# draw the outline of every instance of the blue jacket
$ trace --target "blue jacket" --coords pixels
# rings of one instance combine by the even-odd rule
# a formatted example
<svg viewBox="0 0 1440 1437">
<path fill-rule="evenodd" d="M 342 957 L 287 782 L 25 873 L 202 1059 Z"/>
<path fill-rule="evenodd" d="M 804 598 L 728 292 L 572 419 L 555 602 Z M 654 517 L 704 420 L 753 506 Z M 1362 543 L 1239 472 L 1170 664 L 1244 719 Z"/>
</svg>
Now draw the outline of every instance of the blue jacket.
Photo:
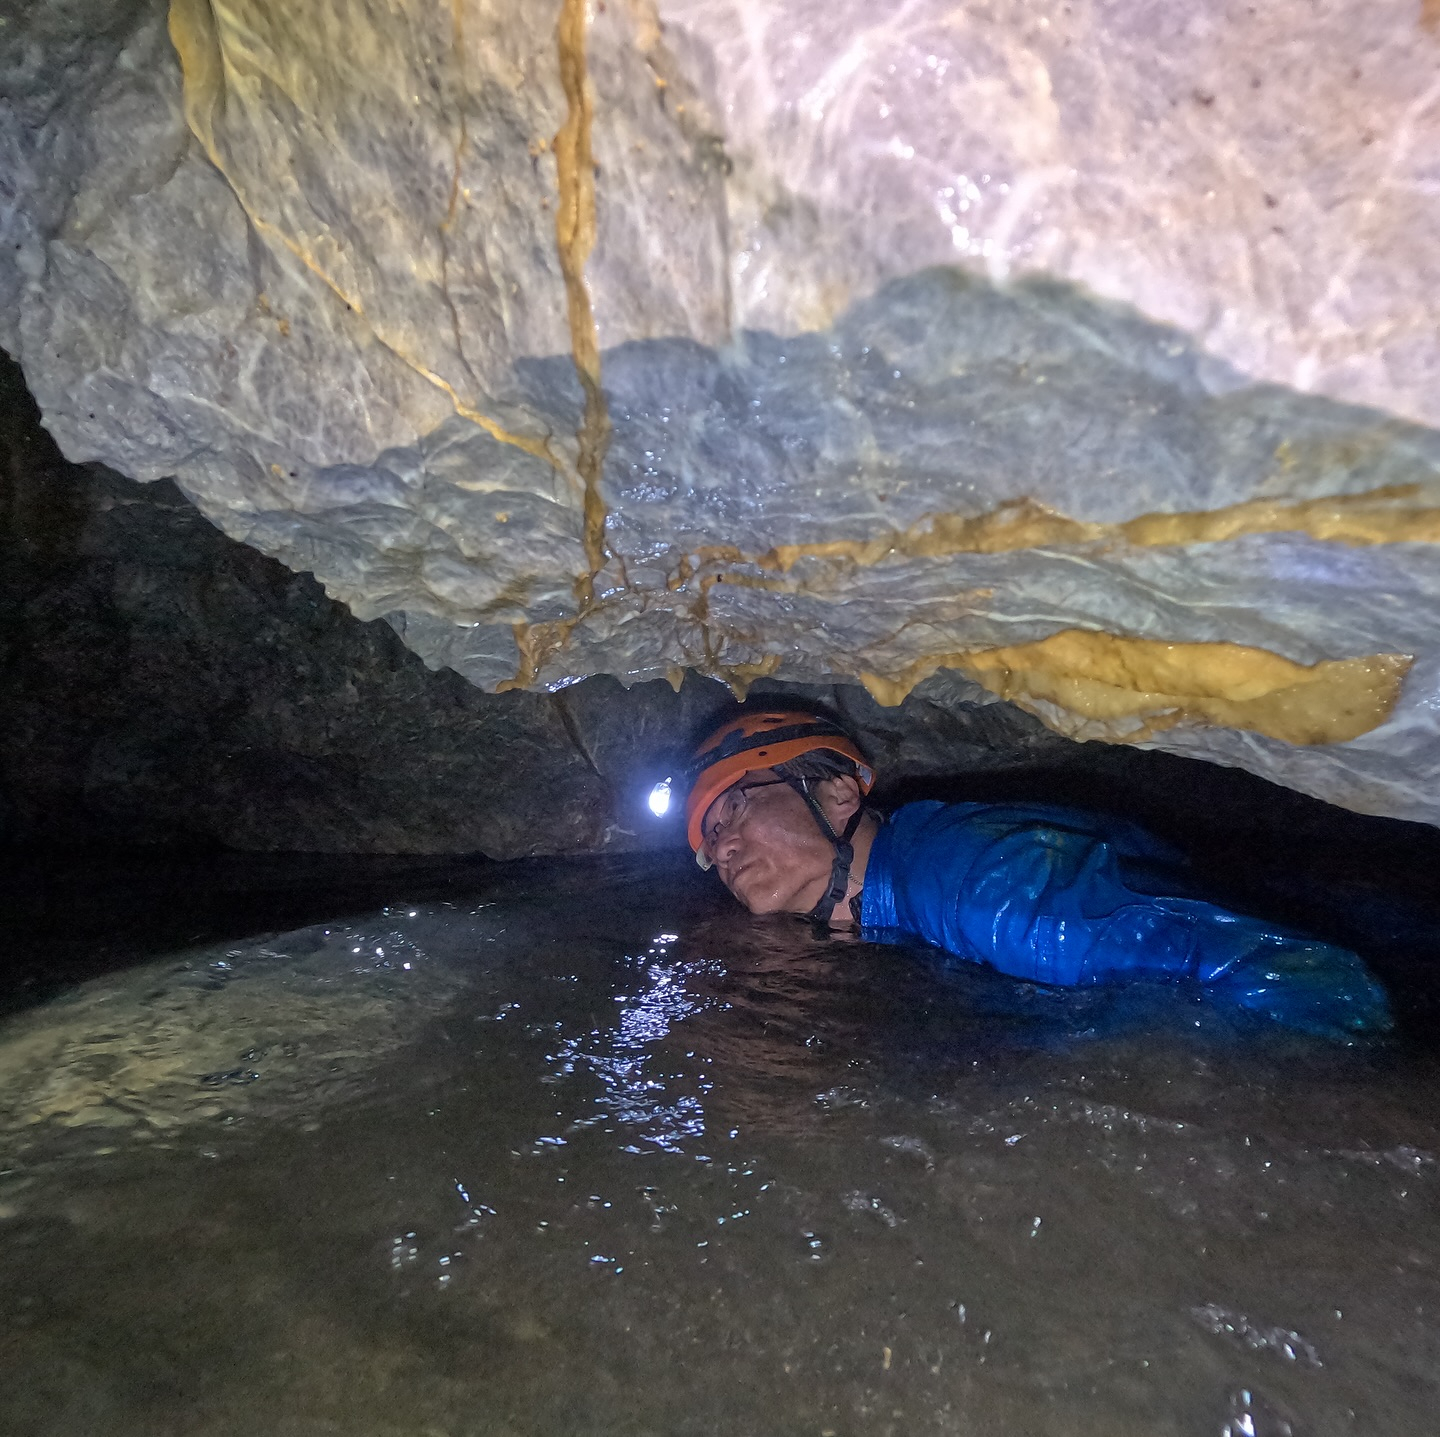
<svg viewBox="0 0 1440 1437">
<path fill-rule="evenodd" d="M 1181 855 L 1130 822 L 1112 816 L 1044 804 L 946 804 L 930 801 L 904 806 L 879 830 L 863 876 L 862 923 L 866 938 L 883 941 L 923 940 L 963 959 L 986 963 L 1013 977 L 1063 986 L 1090 985 L 1143 976 L 1195 980 L 1246 1008 L 1307 1031 L 1339 1036 L 1388 1030 L 1391 1024 L 1385 994 L 1356 954 L 1255 918 L 1237 914 L 1195 896 Z"/>
</svg>

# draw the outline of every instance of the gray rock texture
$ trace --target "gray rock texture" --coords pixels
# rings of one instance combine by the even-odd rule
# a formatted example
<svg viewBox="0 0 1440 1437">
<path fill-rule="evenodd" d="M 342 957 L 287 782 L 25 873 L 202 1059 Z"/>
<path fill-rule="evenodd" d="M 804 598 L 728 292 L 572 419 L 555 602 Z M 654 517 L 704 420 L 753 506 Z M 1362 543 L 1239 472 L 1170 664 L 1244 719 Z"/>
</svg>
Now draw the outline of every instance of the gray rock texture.
<svg viewBox="0 0 1440 1437">
<path fill-rule="evenodd" d="M 110 472 L 15 462 L 12 450 L 4 485 L 3 671 L 0 686 L 3 837 L 27 844 L 222 844 L 241 849 L 378 852 L 486 852 L 495 856 L 599 847 L 610 819 L 610 791 L 574 749 L 553 699 L 545 694 L 484 695 L 451 672 L 430 673 L 383 624 L 358 622 L 313 582 L 216 532 L 168 482 L 143 487 Z"/>
<path fill-rule="evenodd" d="M 692 675 L 678 693 L 662 680 L 630 689 L 601 676 L 557 692 L 485 694 L 450 670 L 431 671 L 380 621 L 360 622 L 313 581 L 222 535 L 166 480 L 143 486 L 99 466 L 68 465 L 44 431 L 14 363 L 0 354 L 0 845 L 118 848 L 188 845 L 254 851 L 371 854 L 477 853 L 494 858 L 670 846 L 683 842 L 677 822 L 656 823 L 644 805 L 651 784 L 683 760 L 687 740 L 734 702 L 724 685 Z M 894 787 L 913 777 L 1084 763 L 1088 754 L 1005 704 L 967 702 L 966 685 L 941 675 L 896 710 L 882 710 L 861 690 L 772 688 L 844 709 Z"/>
<path fill-rule="evenodd" d="M 223 532 L 315 577 L 362 620 L 384 617 L 423 660 L 489 689 L 560 690 L 589 674 L 641 685 L 694 670 L 729 680 L 858 681 L 890 703 L 938 671 L 967 698 L 1007 697 L 1062 733 L 1200 754 L 1363 811 L 1440 822 L 1440 102 L 1440 46 L 1432 6 L 1392 0 L 1244 6 L 985 5 L 656 0 L 285 5 L 273 0 L 55 0 L 6 6 L 0 34 L 0 340 L 17 355 L 61 449 L 144 481 L 170 477 Z"/>
<path fill-rule="evenodd" d="M 145 934 L 187 941 L 198 931 L 261 925 L 386 901 L 395 887 L 463 896 L 476 879 L 472 865 L 384 855 L 475 854 L 496 858 L 684 847 L 678 815 L 659 822 L 646 809 L 647 792 L 734 703 L 725 684 L 692 674 L 679 687 L 596 676 L 554 692 L 483 693 L 449 670 L 429 671 L 383 621 L 360 621 L 306 577 L 221 534 L 166 480 L 142 486 L 98 465 L 68 465 L 44 431 L 14 363 L 0 356 L 0 839 L 10 871 L 6 917 L 19 935 L 11 967 L 73 971 L 104 933 L 107 950 L 147 952 Z M 1235 770 L 1124 745 L 1073 742 L 952 673 L 937 672 L 891 708 L 856 685 L 803 686 L 761 678 L 756 698 L 827 706 L 855 732 L 881 775 L 875 797 L 883 806 L 919 797 L 1064 801 L 1130 814 L 1192 852 L 1242 904 L 1292 893 L 1287 917 L 1314 926 L 1314 913 L 1359 899 L 1349 885 L 1361 870 L 1421 893 L 1431 888 L 1439 833 L 1413 824 L 1350 814 Z"/>
</svg>

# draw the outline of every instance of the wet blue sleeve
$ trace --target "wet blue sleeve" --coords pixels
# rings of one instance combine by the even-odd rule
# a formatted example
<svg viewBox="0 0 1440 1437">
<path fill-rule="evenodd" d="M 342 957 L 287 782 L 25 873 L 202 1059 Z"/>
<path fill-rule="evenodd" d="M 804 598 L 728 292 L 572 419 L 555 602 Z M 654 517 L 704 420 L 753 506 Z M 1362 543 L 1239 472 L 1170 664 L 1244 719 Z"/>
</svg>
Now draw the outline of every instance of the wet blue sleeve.
<svg viewBox="0 0 1440 1437">
<path fill-rule="evenodd" d="M 1195 898 L 1180 855 L 1131 823 L 1105 815 L 1038 804 L 999 805 L 920 803 L 901 809 L 877 838 L 865 876 L 864 918 L 867 929 L 919 937 L 962 958 L 986 963 L 1014 977 L 1067 986 L 1103 983 L 1127 977 L 1194 978 L 1243 1006 L 1311 1031 L 1363 1031 L 1390 1026 L 1383 993 L 1355 954 Z"/>
</svg>

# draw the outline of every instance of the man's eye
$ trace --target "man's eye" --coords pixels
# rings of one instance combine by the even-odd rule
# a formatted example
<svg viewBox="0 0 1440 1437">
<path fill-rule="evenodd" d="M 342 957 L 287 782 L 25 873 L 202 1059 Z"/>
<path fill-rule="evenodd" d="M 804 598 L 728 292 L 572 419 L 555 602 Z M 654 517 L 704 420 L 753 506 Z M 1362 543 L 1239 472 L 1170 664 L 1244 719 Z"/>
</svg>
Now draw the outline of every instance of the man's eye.
<svg viewBox="0 0 1440 1437">
<path fill-rule="evenodd" d="M 722 803 L 720 811 L 707 833 L 702 835 L 708 843 L 713 843 L 722 829 L 732 820 L 738 811 L 742 801 L 737 795 L 731 795 Z"/>
</svg>

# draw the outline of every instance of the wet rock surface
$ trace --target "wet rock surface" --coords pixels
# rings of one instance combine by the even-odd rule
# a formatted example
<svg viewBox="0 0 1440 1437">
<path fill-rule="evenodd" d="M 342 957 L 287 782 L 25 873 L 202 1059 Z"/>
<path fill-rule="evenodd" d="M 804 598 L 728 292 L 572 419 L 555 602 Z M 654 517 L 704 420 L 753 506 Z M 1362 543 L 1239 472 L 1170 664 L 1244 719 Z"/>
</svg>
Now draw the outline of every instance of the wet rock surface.
<svg viewBox="0 0 1440 1437">
<path fill-rule="evenodd" d="M 687 737 L 733 699 L 722 685 L 692 677 L 679 694 L 663 681 L 627 692 L 604 678 L 560 692 L 486 695 L 451 670 L 430 671 L 383 622 L 360 622 L 312 581 L 221 535 L 170 483 L 140 485 L 101 468 L 67 465 L 41 428 L 13 364 L 3 372 L 3 666 L 0 676 L 0 794 L 4 841 L 32 846 L 220 845 L 231 849 L 371 853 L 477 853 L 496 858 L 677 843 L 675 824 L 656 825 L 642 806 L 649 785 L 684 754 Z M 1027 753 L 1074 749 L 1005 705 L 980 704 L 962 688 L 955 704 L 917 703 L 906 717 L 882 712 L 858 689 L 847 707 L 895 779 L 1017 762 Z M 834 689 L 804 694 L 836 701 Z"/>
<path fill-rule="evenodd" d="M 287 851 L 482 852 L 499 857 L 601 846 L 613 796 L 568 737 L 562 713 L 548 694 L 484 695 L 451 671 L 429 672 L 384 623 L 360 623 L 312 581 L 221 535 L 169 484 L 141 486 L 108 471 L 67 466 L 24 411 L 28 401 L 8 365 L 4 567 L 5 651 L 1 695 L 6 839 L 27 844 L 204 844 Z"/>
<path fill-rule="evenodd" d="M 681 846 L 678 822 L 656 822 L 644 806 L 649 787 L 683 759 L 688 739 L 734 702 L 724 685 L 692 675 L 680 687 L 592 678 L 556 693 L 484 694 L 452 672 L 428 670 L 383 622 L 362 623 L 303 576 L 221 535 L 168 484 L 141 485 L 99 468 L 66 465 L 41 429 L 10 366 L 0 428 L 4 519 L 0 556 L 0 814 L 9 875 L 3 917 L 13 938 L 8 965 L 35 993 L 163 944 L 225 936 L 370 905 L 385 886 L 413 873 L 412 892 L 433 894 L 467 878 L 464 864 L 427 870 L 386 854 L 515 856 Z M 856 685 L 798 686 L 760 679 L 754 691 L 769 702 L 822 702 L 856 732 L 881 773 L 877 799 L 886 806 L 922 797 L 1062 801 L 1129 814 L 1189 851 L 1240 906 L 1261 898 L 1304 929 L 1332 921 L 1335 941 L 1359 942 L 1353 909 L 1382 912 L 1356 875 L 1422 897 L 1440 860 L 1432 828 L 1351 814 L 1230 769 L 1129 747 L 1069 741 L 958 676 L 939 672 L 891 709 Z M 1380 918 L 1398 962 L 1412 965 L 1414 919 L 1398 909 Z M 358 856 L 348 861 L 281 857 L 299 850 Z M 235 850 L 277 855 L 247 869 Z"/>
<path fill-rule="evenodd" d="M 65 452 L 146 480 L 172 477 L 216 525 L 318 581 L 365 620 L 387 615 L 412 650 L 484 687 L 556 688 L 588 674 L 646 681 L 692 669 L 736 679 L 858 680 L 889 702 L 937 669 L 960 672 L 1066 732 L 1214 757 L 1361 811 L 1437 821 L 1440 448 L 1435 432 L 1437 39 L 1427 8 L 1337 0 L 1317 14 L 1209 3 L 1181 14 L 1005 5 L 964 17 L 925 3 L 883 16 L 810 4 L 507 5 L 290 7 L 197 0 L 59 0 L 18 9 L 0 40 L 13 190 L 0 206 L 0 321 Z"/>
</svg>

